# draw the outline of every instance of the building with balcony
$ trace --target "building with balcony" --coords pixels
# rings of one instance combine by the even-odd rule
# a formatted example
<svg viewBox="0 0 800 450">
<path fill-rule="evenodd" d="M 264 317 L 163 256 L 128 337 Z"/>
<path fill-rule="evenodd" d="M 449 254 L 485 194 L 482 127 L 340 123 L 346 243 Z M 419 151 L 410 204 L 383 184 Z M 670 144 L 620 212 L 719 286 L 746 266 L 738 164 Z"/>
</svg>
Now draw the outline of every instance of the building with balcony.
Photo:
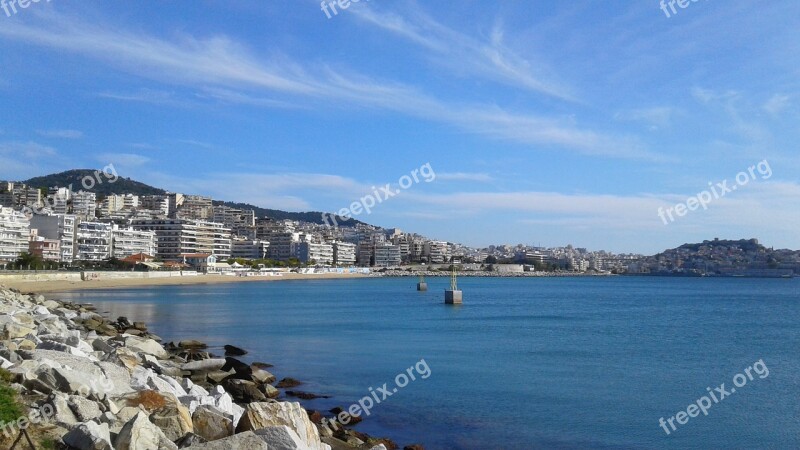
<svg viewBox="0 0 800 450">
<path fill-rule="evenodd" d="M 320 265 L 327 266 L 332 265 L 334 260 L 333 255 L 333 245 L 325 243 L 300 242 L 293 244 L 293 256 L 297 258 L 302 262 L 306 264 L 313 263 Z"/>
<path fill-rule="evenodd" d="M 356 262 L 356 245 L 351 243 L 343 242 L 333 242 L 333 250 L 334 264 L 338 266 L 353 266 Z"/>
<path fill-rule="evenodd" d="M 374 266 L 379 267 L 388 267 L 399 266 L 401 263 L 401 250 L 399 245 L 381 244 L 374 247 Z"/>
<path fill-rule="evenodd" d="M 96 194 L 93 192 L 86 192 L 80 191 L 71 195 L 72 199 L 72 213 L 79 218 L 91 221 L 96 218 Z"/>
<path fill-rule="evenodd" d="M 151 231 L 137 230 L 130 228 L 124 228 L 114 225 L 112 229 L 112 257 L 122 259 L 133 255 L 140 254 L 155 255 L 155 232 Z"/>
<path fill-rule="evenodd" d="M 75 233 L 76 219 L 75 215 L 63 215 L 33 215 L 30 220 L 30 229 L 37 229 L 37 235 L 46 239 L 58 240 L 60 243 L 61 263 L 72 263 L 74 259 Z"/>
<path fill-rule="evenodd" d="M 182 262 L 182 254 L 210 254 L 221 260 L 229 259 L 231 255 L 231 242 L 230 229 L 226 228 L 221 224 L 212 222 L 186 219 L 138 219 L 131 222 L 135 230 L 155 232 L 156 246 L 155 255 L 165 261 L 173 261 Z"/>
<path fill-rule="evenodd" d="M 9 207 L 0 207 L 0 262 L 6 263 L 15 261 L 21 254 L 29 251 L 29 247 L 30 223 L 28 218 L 23 214 Z"/>
<path fill-rule="evenodd" d="M 251 240 L 233 239 L 231 243 L 231 258 L 254 259 L 267 259 L 270 243 L 262 240 Z"/>
<path fill-rule="evenodd" d="M 112 225 L 107 223 L 83 221 L 79 221 L 75 229 L 75 260 L 84 261 L 101 261 L 111 257 L 112 245 Z"/>
</svg>

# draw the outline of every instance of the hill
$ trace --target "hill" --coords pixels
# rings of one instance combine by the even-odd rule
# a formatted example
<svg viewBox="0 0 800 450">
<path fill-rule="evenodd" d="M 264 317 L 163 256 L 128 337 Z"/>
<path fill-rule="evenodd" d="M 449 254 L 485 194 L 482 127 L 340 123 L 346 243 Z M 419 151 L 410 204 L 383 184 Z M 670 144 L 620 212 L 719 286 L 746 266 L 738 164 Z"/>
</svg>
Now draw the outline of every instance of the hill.
<svg viewBox="0 0 800 450">
<path fill-rule="evenodd" d="M 97 193 L 98 200 L 112 194 L 157 195 L 165 195 L 168 191 L 158 188 L 125 177 L 116 177 L 110 173 L 98 173 L 92 169 L 77 169 L 38 177 L 23 181 L 27 185 L 45 190 L 50 187 L 71 187 L 76 192 L 82 190 Z M 224 205 L 234 208 L 254 210 L 256 217 L 277 220 L 288 220 L 301 221 L 318 224 L 324 224 L 323 212 L 293 212 L 264 208 L 245 203 L 214 200 L 213 205 Z M 339 226 L 350 227 L 364 223 L 351 218 L 346 220 L 336 215 Z"/>
<path fill-rule="evenodd" d="M 105 173 L 90 169 L 76 169 L 54 174 L 32 178 L 23 182 L 29 186 L 46 189 L 50 187 L 68 187 L 72 186 L 72 190 L 76 192 L 82 190 L 96 193 L 100 199 L 111 194 L 131 193 L 137 195 L 160 195 L 166 193 L 166 191 L 128 178 L 118 177 L 110 173 Z"/>
</svg>

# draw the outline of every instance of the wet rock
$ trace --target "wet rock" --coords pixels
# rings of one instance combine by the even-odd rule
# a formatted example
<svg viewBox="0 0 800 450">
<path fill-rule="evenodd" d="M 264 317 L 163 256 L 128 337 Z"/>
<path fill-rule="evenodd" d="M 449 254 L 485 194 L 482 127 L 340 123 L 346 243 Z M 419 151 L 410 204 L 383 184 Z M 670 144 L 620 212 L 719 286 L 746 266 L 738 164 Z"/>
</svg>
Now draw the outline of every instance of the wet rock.
<svg viewBox="0 0 800 450">
<path fill-rule="evenodd" d="M 266 401 L 267 399 L 266 395 L 260 391 L 255 383 L 251 381 L 236 379 L 228 379 L 222 384 L 225 389 L 233 398 L 237 403 L 246 403 Z"/>
<path fill-rule="evenodd" d="M 227 356 L 243 356 L 249 353 L 245 350 L 241 348 L 231 345 L 225 345 L 224 348 L 226 357 Z"/>
<path fill-rule="evenodd" d="M 276 386 L 276 387 L 281 388 L 293 388 L 302 385 L 303 383 L 295 379 L 291 378 L 283 378 Z"/>
<path fill-rule="evenodd" d="M 285 392 L 287 396 L 292 397 L 298 398 L 304 400 L 311 400 L 320 398 L 324 398 L 326 399 L 331 397 L 324 395 L 319 395 L 311 393 L 300 391 L 294 391 L 290 390 Z"/>
</svg>

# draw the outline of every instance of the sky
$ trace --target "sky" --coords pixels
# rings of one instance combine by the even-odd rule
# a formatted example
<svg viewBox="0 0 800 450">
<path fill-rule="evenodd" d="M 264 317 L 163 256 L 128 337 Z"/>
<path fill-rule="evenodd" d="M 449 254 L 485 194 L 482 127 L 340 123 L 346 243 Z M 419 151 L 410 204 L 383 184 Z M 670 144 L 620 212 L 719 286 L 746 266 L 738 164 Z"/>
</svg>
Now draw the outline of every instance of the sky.
<svg viewBox="0 0 800 450">
<path fill-rule="evenodd" d="M 0 178 L 18 180 L 72 169 L 114 166 L 119 175 L 172 191 L 293 211 L 341 211 L 377 193 L 381 202 L 354 217 L 365 222 L 477 247 L 493 244 L 565 245 L 617 252 L 655 253 L 684 243 L 716 238 L 756 238 L 769 247 L 800 249 L 800 155 L 800 2 L 789 0 L 762 2 L 691 1 L 684 9 L 657 1 L 446 1 L 364 0 L 325 12 L 317 0 L 152 1 L 43 0 L 15 10 L 5 1 L 9 11 L 0 10 Z M 388 182 L 391 196 L 381 193 Z"/>
</svg>

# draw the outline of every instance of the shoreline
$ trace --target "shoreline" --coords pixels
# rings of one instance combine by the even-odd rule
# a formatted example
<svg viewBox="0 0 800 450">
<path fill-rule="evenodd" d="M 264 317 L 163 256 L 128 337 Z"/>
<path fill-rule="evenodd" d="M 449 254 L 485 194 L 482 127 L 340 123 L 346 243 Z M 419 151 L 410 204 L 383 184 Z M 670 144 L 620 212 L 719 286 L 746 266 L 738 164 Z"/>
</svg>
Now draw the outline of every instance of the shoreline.
<svg viewBox="0 0 800 450">
<path fill-rule="evenodd" d="M 224 284 L 242 282 L 272 282 L 306 280 L 345 279 L 369 278 L 372 276 L 361 274 L 305 274 L 287 273 L 280 276 L 242 277 L 219 275 L 206 275 L 154 278 L 119 278 L 82 281 L 64 279 L 56 280 L 14 280 L 12 276 L 0 275 L 0 286 L 4 286 L 9 289 L 15 289 L 25 292 L 34 292 L 39 294 L 86 290 L 109 289 L 183 285 Z"/>
<path fill-rule="evenodd" d="M 303 383 L 290 378 L 279 380 L 265 369 L 272 365 L 255 362 L 248 364 L 236 359 L 249 353 L 233 345 L 225 345 L 225 356 L 214 356 L 204 342 L 185 335 L 181 341 L 165 343 L 142 322 L 130 322 L 124 316 L 114 320 L 99 312 L 90 304 L 66 302 L 39 293 L 27 295 L 0 283 L 0 318 L 9 317 L 0 328 L 6 339 L 0 339 L 0 365 L 14 375 L 13 389 L 22 395 L 18 400 L 29 409 L 28 418 L 1 424 L 4 436 L 0 435 L 0 443 L 16 430 L 24 430 L 30 426 L 34 438 L 48 437 L 78 450 L 125 445 L 133 449 L 151 448 L 148 440 L 156 439 L 159 449 L 249 448 L 267 450 L 268 446 L 292 444 L 292 448 L 316 450 L 392 450 L 401 448 L 391 440 L 361 433 L 346 424 L 360 422 L 360 416 L 351 416 L 332 430 L 326 425 L 326 413 L 305 408 L 289 390 Z M 403 447 L 413 450 L 424 449 L 420 444 Z M 342 415 L 331 410 L 335 418 Z"/>
</svg>

